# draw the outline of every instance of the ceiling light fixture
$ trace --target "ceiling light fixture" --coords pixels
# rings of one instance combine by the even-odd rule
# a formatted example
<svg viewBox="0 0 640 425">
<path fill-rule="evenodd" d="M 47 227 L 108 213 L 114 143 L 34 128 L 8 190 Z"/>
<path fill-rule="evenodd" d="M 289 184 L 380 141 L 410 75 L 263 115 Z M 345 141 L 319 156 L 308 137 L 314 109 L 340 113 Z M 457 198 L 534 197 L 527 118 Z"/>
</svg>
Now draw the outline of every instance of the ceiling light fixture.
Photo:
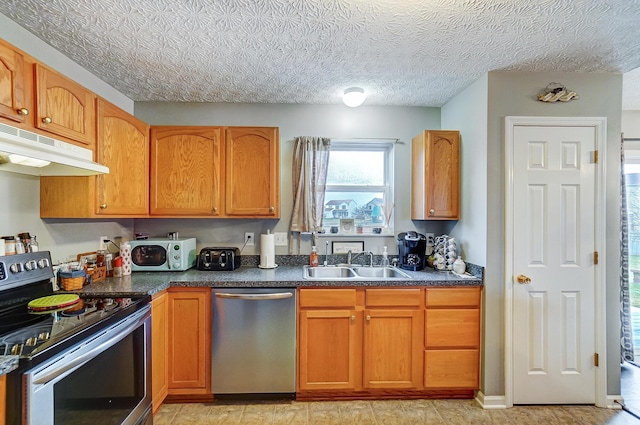
<svg viewBox="0 0 640 425">
<path fill-rule="evenodd" d="M 343 96 L 343 100 L 344 104 L 350 107 L 357 107 L 361 105 L 364 101 L 366 96 L 363 89 L 358 87 L 352 87 L 345 90 Z"/>
</svg>

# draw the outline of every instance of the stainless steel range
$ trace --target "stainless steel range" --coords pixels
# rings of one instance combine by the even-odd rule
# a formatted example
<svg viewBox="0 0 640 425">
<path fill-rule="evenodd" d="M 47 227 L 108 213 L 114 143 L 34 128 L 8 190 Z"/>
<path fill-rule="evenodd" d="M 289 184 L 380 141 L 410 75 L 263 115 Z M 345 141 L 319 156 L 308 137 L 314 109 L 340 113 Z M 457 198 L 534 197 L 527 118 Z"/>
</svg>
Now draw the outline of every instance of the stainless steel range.
<svg viewBox="0 0 640 425">
<path fill-rule="evenodd" d="M 18 368 L 7 375 L 6 424 L 11 425 L 29 424 L 35 425 L 90 423 L 94 425 L 107 424 L 151 424 L 150 321 L 149 297 L 144 295 L 132 298 L 111 298 L 92 295 L 90 299 L 80 299 L 72 305 L 33 310 L 28 308 L 29 301 L 54 294 L 50 280 L 53 276 L 49 251 L 0 257 L 0 355 L 19 355 Z"/>
</svg>

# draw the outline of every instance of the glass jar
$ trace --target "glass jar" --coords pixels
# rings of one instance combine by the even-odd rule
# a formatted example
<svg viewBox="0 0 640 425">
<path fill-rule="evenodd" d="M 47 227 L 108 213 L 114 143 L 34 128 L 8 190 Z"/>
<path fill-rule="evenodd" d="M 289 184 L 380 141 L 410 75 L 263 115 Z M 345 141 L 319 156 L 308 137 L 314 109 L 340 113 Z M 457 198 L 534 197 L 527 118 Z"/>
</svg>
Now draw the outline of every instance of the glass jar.
<svg viewBox="0 0 640 425">
<path fill-rule="evenodd" d="M 28 252 L 38 252 L 39 250 L 39 245 L 36 239 L 36 235 L 32 236 L 28 246 Z"/>
<path fill-rule="evenodd" d="M 5 255 L 15 255 L 16 253 L 16 241 L 14 236 L 5 236 L 1 238 L 4 240 L 5 248 Z"/>
</svg>

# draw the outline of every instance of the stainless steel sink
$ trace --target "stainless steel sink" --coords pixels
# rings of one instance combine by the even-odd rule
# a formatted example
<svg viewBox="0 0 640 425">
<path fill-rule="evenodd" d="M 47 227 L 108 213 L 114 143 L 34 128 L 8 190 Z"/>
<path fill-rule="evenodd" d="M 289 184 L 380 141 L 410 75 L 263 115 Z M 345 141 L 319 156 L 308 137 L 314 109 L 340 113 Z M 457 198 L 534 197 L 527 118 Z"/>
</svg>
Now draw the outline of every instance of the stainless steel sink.
<svg viewBox="0 0 640 425">
<path fill-rule="evenodd" d="M 303 275 L 305 279 L 340 280 L 347 280 L 386 279 L 411 279 L 410 275 L 394 267 L 381 267 L 339 266 L 317 267 L 303 266 L 304 271 Z"/>
<path fill-rule="evenodd" d="M 383 278 L 396 278 L 411 279 L 411 277 L 406 273 L 396 268 L 390 267 L 358 267 L 353 269 L 356 274 L 362 277 Z"/>
<path fill-rule="evenodd" d="M 356 278 L 357 276 L 352 268 L 344 267 L 316 267 L 304 266 L 304 278 L 325 279 L 343 279 Z"/>
</svg>

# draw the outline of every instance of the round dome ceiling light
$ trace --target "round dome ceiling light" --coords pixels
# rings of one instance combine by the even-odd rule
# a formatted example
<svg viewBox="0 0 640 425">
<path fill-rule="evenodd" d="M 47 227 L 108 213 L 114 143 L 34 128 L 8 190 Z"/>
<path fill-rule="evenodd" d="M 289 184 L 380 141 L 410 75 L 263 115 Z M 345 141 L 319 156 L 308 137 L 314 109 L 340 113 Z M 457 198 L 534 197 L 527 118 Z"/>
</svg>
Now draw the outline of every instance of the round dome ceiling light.
<svg viewBox="0 0 640 425">
<path fill-rule="evenodd" d="M 352 87 L 345 90 L 343 96 L 343 100 L 344 104 L 350 107 L 357 107 L 363 104 L 366 96 L 363 89 L 358 87 Z"/>
</svg>

